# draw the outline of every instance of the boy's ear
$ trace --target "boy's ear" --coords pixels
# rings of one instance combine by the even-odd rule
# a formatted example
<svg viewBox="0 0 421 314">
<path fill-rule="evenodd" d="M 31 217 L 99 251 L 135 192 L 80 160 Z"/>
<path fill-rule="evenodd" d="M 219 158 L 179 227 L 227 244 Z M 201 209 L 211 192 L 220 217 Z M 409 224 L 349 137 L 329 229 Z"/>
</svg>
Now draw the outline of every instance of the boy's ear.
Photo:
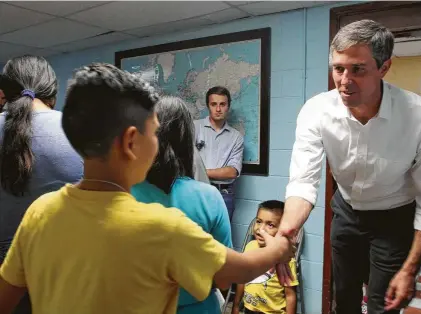
<svg viewBox="0 0 421 314">
<path fill-rule="evenodd" d="M 136 160 L 137 158 L 136 153 L 135 155 L 136 143 L 136 139 L 139 135 L 136 127 L 132 126 L 125 130 L 122 136 L 122 142 L 121 140 L 122 150 L 125 156 L 130 160 Z"/>
</svg>

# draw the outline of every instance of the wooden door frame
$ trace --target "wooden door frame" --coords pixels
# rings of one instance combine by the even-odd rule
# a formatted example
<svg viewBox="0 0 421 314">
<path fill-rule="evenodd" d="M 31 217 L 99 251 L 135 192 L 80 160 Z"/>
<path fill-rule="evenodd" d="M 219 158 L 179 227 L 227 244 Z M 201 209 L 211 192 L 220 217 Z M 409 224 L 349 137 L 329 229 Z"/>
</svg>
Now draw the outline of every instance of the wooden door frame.
<svg viewBox="0 0 421 314">
<path fill-rule="evenodd" d="M 389 2 L 378 1 L 361 4 L 349 5 L 330 9 L 330 35 L 329 45 L 337 33 L 339 28 L 351 22 L 363 19 L 372 19 L 381 23 L 390 29 L 394 33 L 395 37 L 407 36 L 411 30 L 421 30 L 421 2 L 417 1 L 397 1 Z M 322 314 L 331 314 L 333 285 L 332 276 L 331 243 L 330 238 L 331 221 L 333 216 L 330 202 L 336 187 L 335 181 L 331 173 L 328 162 L 326 161 L 327 166 L 326 177 L 325 202 L 324 250 L 322 301 Z M 329 71 L 328 80 L 328 84 L 329 90 L 334 89 L 335 87 Z M 415 15 L 418 13 L 419 17 Z"/>
</svg>

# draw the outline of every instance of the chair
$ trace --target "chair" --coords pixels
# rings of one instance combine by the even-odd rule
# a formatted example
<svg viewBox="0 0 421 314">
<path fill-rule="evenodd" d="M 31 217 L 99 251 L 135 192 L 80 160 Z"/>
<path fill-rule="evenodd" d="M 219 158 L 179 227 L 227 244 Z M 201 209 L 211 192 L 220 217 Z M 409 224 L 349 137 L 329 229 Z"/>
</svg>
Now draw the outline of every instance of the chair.
<svg viewBox="0 0 421 314">
<path fill-rule="evenodd" d="M 301 228 L 297 236 L 296 242 L 297 244 L 297 250 L 295 254 L 295 258 L 297 267 L 297 277 L 299 282 L 299 286 L 300 304 L 301 314 L 305 314 L 304 295 L 304 291 L 302 278 L 301 263 L 301 254 L 303 246 L 304 232 L 304 228 Z M 253 229 L 256 219 L 253 219 L 249 225 L 241 248 L 241 252 L 244 252 L 246 246 L 253 238 Z M 231 296 L 235 294 L 233 290 L 232 284 L 226 296 L 225 302 L 222 308 L 222 314 L 225 314 Z"/>
</svg>

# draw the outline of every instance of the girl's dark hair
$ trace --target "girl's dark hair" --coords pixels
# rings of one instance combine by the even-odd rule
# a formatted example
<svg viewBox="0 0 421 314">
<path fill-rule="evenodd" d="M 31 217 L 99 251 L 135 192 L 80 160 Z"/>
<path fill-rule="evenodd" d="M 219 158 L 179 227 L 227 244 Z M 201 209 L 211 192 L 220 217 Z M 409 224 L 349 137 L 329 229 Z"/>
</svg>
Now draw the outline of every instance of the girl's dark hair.
<svg viewBox="0 0 421 314">
<path fill-rule="evenodd" d="M 152 167 L 147 176 L 148 181 L 168 194 L 171 190 L 172 185 L 177 178 L 183 176 L 193 178 L 194 134 L 194 126 L 192 117 L 185 103 L 180 98 L 167 96 L 162 98 L 157 104 L 155 109 L 160 125 L 157 135 L 159 140 L 159 152 Z"/>
<path fill-rule="evenodd" d="M 16 196 L 21 196 L 25 193 L 29 179 L 32 173 L 32 169 L 34 158 L 31 146 L 31 142 L 32 128 L 31 124 L 32 118 L 32 105 L 33 99 L 27 95 L 22 95 L 22 90 L 31 90 L 35 95 L 35 97 L 51 108 L 54 108 L 58 85 L 56 76 L 52 68 L 44 58 L 26 55 L 9 60 L 4 67 L 0 82 L 0 89 L 2 89 L 5 95 L 7 107 L 4 127 L 3 130 L 3 139 L 0 151 L 0 179 L 2 188 L 6 191 Z"/>
</svg>

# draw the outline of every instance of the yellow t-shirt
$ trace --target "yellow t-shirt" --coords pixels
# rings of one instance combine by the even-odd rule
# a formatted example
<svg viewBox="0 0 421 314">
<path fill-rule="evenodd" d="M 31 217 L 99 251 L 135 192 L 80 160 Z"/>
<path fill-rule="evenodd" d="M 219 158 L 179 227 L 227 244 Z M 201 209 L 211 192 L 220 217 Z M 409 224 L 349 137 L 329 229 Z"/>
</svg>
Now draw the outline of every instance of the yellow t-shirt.
<svg viewBox="0 0 421 314">
<path fill-rule="evenodd" d="M 226 258 L 226 248 L 215 240 L 176 208 L 165 208 L 158 204 L 148 204 L 138 203 L 130 194 L 117 192 L 84 191 L 68 184 L 59 191 L 44 195 L 34 202 L 27 211 L 17 232 L 10 250 L 0 270 L 0 274 L 6 281 L 15 286 L 27 286 L 30 294 L 34 314 L 143 314 L 176 313 L 179 285 L 200 300 L 206 298 L 210 290 L 214 274 L 224 265 Z"/>
<path fill-rule="evenodd" d="M 281 285 L 275 271 L 269 270 L 264 274 L 256 278 L 252 281 L 245 285 L 244 294 L 244 303 L 246 308 L 252 311 L 256 311 L 268 314 L 286 314 L 286 302 L 284 286 Z M 293 279 L 289 286 L 297 286 L 298 282 L 296 272 L 296 264 L 294 259 L 292 259 L 289 264 L 293 277 Z M 246 246 L 245 251 L 253 250 L 259 248 L 257 241 L 251 241 Z"/>
</svg>

